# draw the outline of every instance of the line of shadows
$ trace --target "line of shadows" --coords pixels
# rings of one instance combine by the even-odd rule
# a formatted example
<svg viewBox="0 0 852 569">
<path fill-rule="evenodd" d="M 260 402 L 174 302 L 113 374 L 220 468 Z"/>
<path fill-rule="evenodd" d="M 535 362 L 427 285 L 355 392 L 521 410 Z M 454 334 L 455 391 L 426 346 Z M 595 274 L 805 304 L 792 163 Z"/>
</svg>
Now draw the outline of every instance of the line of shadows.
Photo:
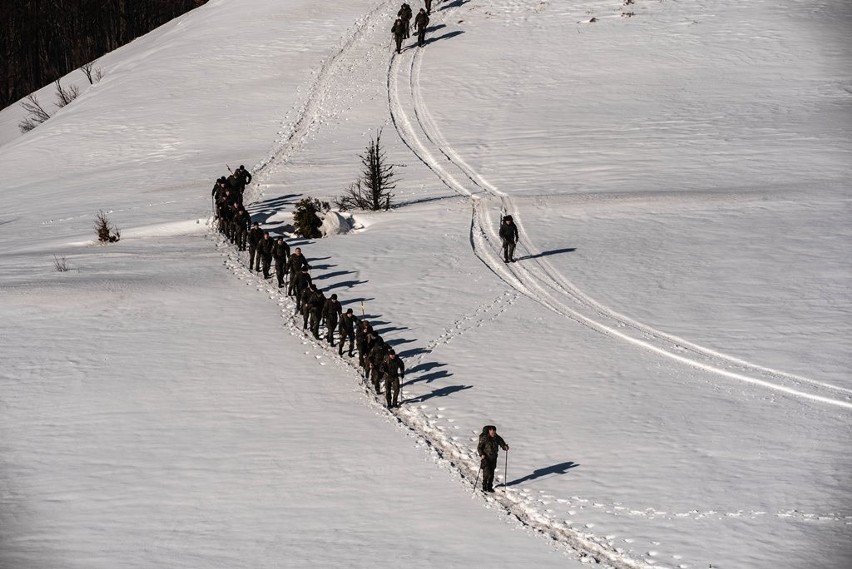
<svg viewBox="0 0 852 569">
<path fill-rule="evenodd" d="M 352 274 L 356 271 L 349 271 L 342 270 L 338 271 L 327 273 L 313 277 L 312 281 L 323 280 L 349 274 Z"/>
<path fill-rule="evenodd" d="M 565 249 L 560 249 L 542 252 L 534 255 L 529 255 L 517 258 L 518 261 L 530 259 L 565 253 L 568 253 L 576 251 L 576 248 L 563 248 Z"/>
<path fill-rule="evenodd" d="M 438 11 L 443 11 L 452 8 L 456 8 L 461 6 L 471 1 L 472 0 L 455 0 L 452 2 L 444 3 L 441 8 L 438 9 Z"/>
<path fill-rule="evenodd" d="M 406 358 L 414 357 L 418 355 L 431 353 L 431 350 L 424 348 L 413 348 L 398 353 L 399 357 Z"/>
<path fill-rule="evenodd" d="M 418 403 L 437 397 L 445 397 L 457 392 L 473 388 L 473 385 L 454 385 L 452 386 L 448 386 L 435 390 L 430 393 L 407 399 L 401 402 L 404 403 Z"/>
<path fill-rule="evenodd" d="M 504 486 L 514 486 L 526 482 L 554 474 L 566 474 L 568 470 L 578 467 L 581 465 L 572 461 L 565 462 L 534 470 L 532 473 L 504 484 Z"/>
<path fill-rule="evenodd" d="M 431 37 L 424 40 L 424 46 L 439 41 L 455 37 L 464 33 L 464 31 L 460 30 L 449 32 L 437 37 Z"/>
<path fill-rule="evenodd" d="M 454 374 L 446 370 L 439 370 L 434 372 L 425 374 L 415 379 L 405 382 L 404 386 L 405 385 L 411 385 L 422 382 L 426 383 L 430 383 L 437 380 L 446 378 L 450 377 Z M 444 364 L 437 364 L 440 365 L 446 365 Z"/>
<path fill-rule="evenodd" d="M 342 288 L 352 288 L 360 284 L 365 284 L 370 281 L 365 281 L 351 280 L 349 281 L 342 281 L 326 287 L 323 290 L 328 291 L 335 289 Z M 347 304 L 342 302 L 341 304 L 343 305 Z"/>
</svg>

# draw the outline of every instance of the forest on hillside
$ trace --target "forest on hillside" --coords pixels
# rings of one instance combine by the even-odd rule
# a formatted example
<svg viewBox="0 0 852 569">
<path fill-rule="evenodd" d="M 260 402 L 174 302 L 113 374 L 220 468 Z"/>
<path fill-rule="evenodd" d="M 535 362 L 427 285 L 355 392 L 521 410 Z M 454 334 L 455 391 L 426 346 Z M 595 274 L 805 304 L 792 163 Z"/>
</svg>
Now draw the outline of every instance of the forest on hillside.
<svg viewBox="0 0 852 569">
<path fill-rule="evenodd" d="M 123 45 L 180 15 L 207 2 L 207 0 L 0 0 L 0 109 L 5 107 L 73 70 Z"/>
</svg>

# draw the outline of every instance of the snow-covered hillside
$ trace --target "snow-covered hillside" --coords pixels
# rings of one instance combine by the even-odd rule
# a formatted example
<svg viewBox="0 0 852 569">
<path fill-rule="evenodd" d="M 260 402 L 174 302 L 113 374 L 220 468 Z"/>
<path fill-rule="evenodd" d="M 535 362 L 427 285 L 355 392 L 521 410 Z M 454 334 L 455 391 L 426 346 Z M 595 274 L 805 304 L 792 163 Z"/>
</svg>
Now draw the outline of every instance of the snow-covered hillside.
<svg viewBox="0 0 852 569">
<path fill-rule="evenodd" d="M 610 567 L 845 568 L 852 562 L 850 268 L 852 157 L 852 56 L 847 38 L 852 8 L 845 0 L 753 2 L 474 0 L 434 3 L 426 45 L 393 56 L 390 29 L 398 4 L 373 0 L 323 4 L 302 0 L 215 0 L 99 60 L 105 78 L 29 134 L 16 133 L 20 108 L 0 110 L 0 164 L 5 204 L 0 216 L 0 567 L 573 567 L 595 563 Z M 210 187 L 227 169 L 244 163 L 256 176 L 248 190 L 253 218 L 281 235 L 294 205 L 303 195 L 330 200 L 356 178 L 363 149 L 380 130 L 390 160 L 399 165 L 398 209 L 382 214 L 355 213 L 356 230 L 322 240 L 287 239 L 312 261 L 315 283 L 369 319 L 407 364 L 402 407 L 390 412 L 365 387 L 351 360 L 303 333 L 289 296 L 245 267 L 247 260 L 210 227 Z M 476 434 L 492 423 L 512 447 L 493 498 L 474 491 Z M 521 231 L 518 263 L 503 264 L 496 233 L 501 211 L 513 214 Z M 96 246 L 91 223 L 101 209 L 123 230 L 120 243 Z M 70 272 L 54 271 L 54 258 L 66 258 Z"/>
</svg>

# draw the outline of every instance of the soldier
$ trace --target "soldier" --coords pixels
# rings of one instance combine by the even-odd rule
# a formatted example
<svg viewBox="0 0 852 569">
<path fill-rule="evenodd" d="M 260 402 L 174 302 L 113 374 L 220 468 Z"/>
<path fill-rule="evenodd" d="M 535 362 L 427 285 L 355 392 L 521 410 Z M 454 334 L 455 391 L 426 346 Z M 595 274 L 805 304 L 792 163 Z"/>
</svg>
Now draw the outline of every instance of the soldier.
<svg viewBox="0 0 852 569">
<path fill-rule="evenodd" d="M 307 283 L 306 286 L 296 293 L 296 308 L 295 315 L 301 314 L 303 317 L 303 330 L 307 329 L 308 311 L 310 300 L 316 285 L 312 283 Z"/>
<path fill-rule="evenodd" d="M 364 375 L 365 379 L 369 379 L 370 375 L 370 354 L 377 342 L 382 340 L 372 327 L 368 323 L 364 343 L 364 347 L 362 367 L 364 368 Z"/>
<path fill-rule="evenodd" d="M 303 256 L 300 248 L 296 247 L 293 253 L 288 260 L 289 276 L 290 280 L 288 288 L 288 295 L 293 296 L 295 294 L 298 300 L 297 279 L 303 269 L 309 269 L 310 267 L 305 257 Z"/>
<path fill-rule="evenodd" d="M 300 308 L 301 304 L 302 293 L 312 285 L 312 280 L 307 267 L 303 267 L 301 271 L 295 276 L 295 285 L 291 282 L 291 286 L 293 286 L 297 304 L 297 309 Z M 291 262 L 293 258 L 291 254 Z"/>
<path fill-rule="evenodd" d="M 247 238 L 251 221 L 250 215 L 241 204 L 240 206 L 235 220 L 236 230 L 236 241 L 239 251 L 246 251 Z"/>
<path fill-rule="evenodd" d="M 401 48 L 402 44 L 405 34 L 405 26 L 401 19 L 397 18 L 394 23 L 391 30 L 395 41 L 397 54 L 401 53 Z"/>
<path fill-rule="evenodd" d="M 270 232 L 264 232 L 263 238 L 258 245 L 258 264 L 262 263 L 263 277 L 265 279 L 271 278 L 270 271 L 274 242 L 269 233 Z"/>
<path fill-rule="evenodd" d="M 425 10 L 422 7 L 415 19 L 415 27 L 417 31 L 418 37 L 418 46 L 423 47 L 425 40 L 425 35 L 427 27 L 429 23 L 429 18 Z"/>
<path fill-rule="evenodd" d="M 229 229 L 229 239 L 232 244 L 235 244 L 236 242 L 238 230 L 238 217 L 242 206 L 239 202 L 234 202 L 231 206 L 230 222 Z"/>
<path fill-rule="evenodd" d="M 368 354 L 369 368 L 369 375 L 373 386 L 377 394 L 381 394 L 381 384 L 383 376 L 383 363 L 389 348 L 379 335 L 374 333 L 375 339 L 373 345 Z"/>
<path fill-rule="evenodd" d="M 227 237 L 230 229 L 232 209 L 231 209 L 230 205 L 233 201 L 229 191 L 225 190 L 217 204 L 218 208 L 219 226 L 219 231 Z"/>
<path fill-rule="evenodd" d="M 485 492 L 494 492 L 493 486 L 494 472 L 497 466 L 497 460 L 500 447 L 506 452 L 510 448 L 501 437 L 496 432 L 496 427 L 492 425 L 486 425 L 480 434 L 477 448 L 477 452 L 481 459 L 481 468 L 483 471 L 482 490 Z"/>
<path fill-rule="evenodd" d="M 405 28 L 403 38 L 407 40 L 410 36 L 410 21 L 413 15 L 412 10 L 409 4 L 403 3 L 398 13 L 398 17 L 402 22 Z"/>
<path fill-rule="evenodd" d="M 337 296 L 337 294 L 332 294 L 328 300 L 326 301 L 322 311 L 322 315 L 327 331 L 327 340 L 332 347 L 334 347 L 334 333 L 337 327 L 339 318 L 342 312 L 342 308 Z M 342 335 L 341 337 L 341 346 L 342 344 Z"/>
<path fill-rule="evenodd" d="M 403 362 L 395 353 L 394 349 L 389 349 L 383 363 L 383 370 L 387 408 L 399 407 L 398 399 L 400 388 L 400 383 L 404 378 L 405 371 Z"/>
<path fill-rule="evenodd" d="M 249 269 L 256 271 L 255 267 L 259 260 L 260 254 L 256 255 L 258 246 L 263 237 L 263 231 L 260 227 L 259 222 L 255 222 L 249 231 L 248 238 L 249 262 Z"/>
<path fill-rule="evenodd" d="M 343 355 L 344 345 L 347 338 L 349 339 L 349 357 L 354 357 L 355 331 L 357 323 L 357 319 L 354 314 L 352 309 L 350 308 L 341 316 L 338 328 L 339 338 L 339 348 L 338 352 L 341 357 Z"/>
<path fill-rule="evenodd" d="M 278 288 L 282 288 L 284 284 L 285 269 L 287 261 L 290 255 L 289 245 L 282 238 L 278 238 L 273 248 L 272 254 L 274 259 L 275 271 L 278 283 Z"/>
<path fill-rule="evenodd" d="M 313 293 L 309 300 L 309 305 L 310 329 L 315 339 L 320 339 L 319 330 L 323 315 L 323 309 L 326 303 L 326 299 L 323 292 L 314 285 L 312 285 L 314 288 Z"/>
<path fill-rule="evenodd" d="M 244 165 L 240 165 L 238 169 L 234 172 L 234 176 L 236 180 L 238 192 L 241 198 L 243 194 L 247 185 L 251 182 L 252 178 L 251 174 L 245 169 Z"/>
<path fill-rule="evenodd" d="M 506 263 L 515 262 L 514 253 L 518 238 L 518 233 L 517 226 L 514 225 L 512 216 L 507 214 L 504 218 L 499 231 L 499 235 L 502 241 L 504 261 Z"/>
<path fill-rule="evenodd" d="M 372 332 L 372 328 L 367 320 L 362 319 L 358 323 L 355 335 L 357 348 L 359 356 L 359 360 L 358 364 L 361 368 L 365 368 L 365 357 L 368 352 L 368 335 Z"/>
</svg>

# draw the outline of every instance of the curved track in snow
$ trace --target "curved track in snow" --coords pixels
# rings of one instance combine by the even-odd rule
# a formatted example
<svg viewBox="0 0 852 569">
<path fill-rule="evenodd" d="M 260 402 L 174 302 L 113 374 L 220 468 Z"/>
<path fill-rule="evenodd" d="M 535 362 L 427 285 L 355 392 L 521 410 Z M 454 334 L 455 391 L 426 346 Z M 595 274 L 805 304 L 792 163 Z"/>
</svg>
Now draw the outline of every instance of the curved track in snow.
<svg viewBox="0 0 852 569">
<path fill-rule="evenodd" d="M 852 410 L 852 390 L 755 364 L 691 342 L 641 323 L 598 302 L 575 286 L 542 257 L 524 228 L 521 211 L 514 204 L 511 197 L 490 183 L 467 164 L 444 138 L 430 115 L 420 88 L 420 71 L 424 50 L 413 48 L 413 56 L 394 55 L 389 63 L 387 82 L 389 106 L 392 122 L 400 137 L 413 153 L 451 190 L 470 199 L 472 211 L 471 215 L 470 240 L 473 252 L 495 275 L 515 290 L 554 312 L 608 336 L 614 337 L 683 364 L 724 377 L 760 386 L 791 396 Z M 494 228 L 500 224 L 495 215 L 497 208 L 502 212 L 512 211 L 521 237 L 523 262 L 506 265 L 500 257 L 500 240 Z"/>
</svg>

